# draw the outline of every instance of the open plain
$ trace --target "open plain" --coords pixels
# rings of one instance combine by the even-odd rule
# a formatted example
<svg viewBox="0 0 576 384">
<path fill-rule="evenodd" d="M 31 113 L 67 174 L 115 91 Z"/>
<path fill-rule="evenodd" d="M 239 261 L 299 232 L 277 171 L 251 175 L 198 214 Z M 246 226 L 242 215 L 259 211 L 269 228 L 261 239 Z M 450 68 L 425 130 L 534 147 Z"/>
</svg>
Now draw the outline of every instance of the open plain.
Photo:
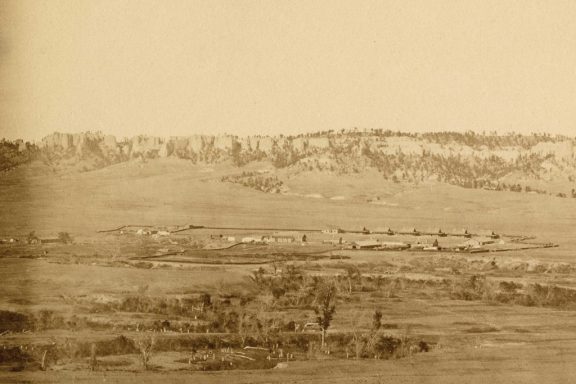
<svg viewBox="0 0 576 384">
<path fill-rule="evenodd" d="M 166 383 L 519 384 L 576 383 L 576 13 L 576 0 L 434 0 L 292 1 L 163 0 L 0 0 L 0 384 L 111 383 L 147 384 Z"/>
<path fill-rule="evenodd" d="M 307 174 L 314 184 L 284 176 L 291 193 L 270 194 L 219 181 L 237 170 L 226 163 L 207 166 L 171 159 L 146 162 L 133 161 L 89 172 L 51 175 L 39 163 L 18 168 L 2 175 L 2 236 L 20 241 L 1 245 L 2 366 L 2 382 L 196 382 L 239 382 L 338 382 L 346 371 L 346 382 L 535 382 L 567 382 L 574 373 L 576 330 L 576 267 L 574 259 L 576 211 L 572 200 L 549 196 L 467 189 L 433 182 L 410 186 L 364 177 Z M 323 344 L 318 324 L 322 303 L 318 293 L 328 283 L 338 292 L 330 304 L 336 307 Z M 470 238 L 456 236 L 463 229 L 497 235 L 497 239 L 478 249 L 454 247 Z M 33 231 L 38 240 L 66 232 L 72 241 L 49 243 L 26 241 Z M 446 234 L 384 233 L 382 229 L 440 230 Z M 382 249 L 383 244 L 411 243 L 411 249 Z M 330 186 L 324 190 L 309 189 L 316 183 Z M 266 169 L 267 163 L 252 164 L 253 169 Z M 360 249 L 373 243 L 379 249 Z"/>
</svg>

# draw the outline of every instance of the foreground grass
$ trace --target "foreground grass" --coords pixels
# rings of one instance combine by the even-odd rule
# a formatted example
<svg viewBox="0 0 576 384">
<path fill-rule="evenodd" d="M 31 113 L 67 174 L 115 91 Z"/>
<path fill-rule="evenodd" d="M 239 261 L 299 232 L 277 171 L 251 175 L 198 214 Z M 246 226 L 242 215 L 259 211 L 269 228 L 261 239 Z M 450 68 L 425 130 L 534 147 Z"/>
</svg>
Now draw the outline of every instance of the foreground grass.
<svg viewBox="0 0 576 384">
<path fill-rule="evenodd" d="M 416 356 L 409 360 L 380 361 L 332 360 L 295 362 L 291 363 L 284 369 L 273 369 L 265 371 L 245 371 L 201 373 L 197 372 L 112 372 L 62 371 L 10 373 L 0 372 L 0 380 L 4 383 L 61 383 L 66 382 L 89 383 L 166 383 L 199 382 L 211 384 L 235 382 L 233 383 L 319 383 L 434 383 L 445 384 L 460 383 L 483 384 L 487 382 L 500 383 L 569 383 L 576 372 L 576 344 L 574 338 L 564 338 L 560 334 L 556 340 L 530 344 L 516 343 L 497 346 L 485 345 L 476 346 L 457 351 L 446 350 Z"/>
</svg>

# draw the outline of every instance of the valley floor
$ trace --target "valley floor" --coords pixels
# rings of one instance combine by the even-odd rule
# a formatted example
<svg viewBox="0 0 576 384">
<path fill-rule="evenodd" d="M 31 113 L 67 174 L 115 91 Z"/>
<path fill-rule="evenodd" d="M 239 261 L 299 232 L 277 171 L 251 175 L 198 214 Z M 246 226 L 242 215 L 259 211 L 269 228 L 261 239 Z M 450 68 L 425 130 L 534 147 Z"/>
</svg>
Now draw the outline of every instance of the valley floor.
<svg viewBox="0 0 576 384">
<path fill-rule="evenodd" d="M 0 381 L 4 383 L 137 383 L 141 384 L 198 382 L 210 384 L 225 383 L 314 383 L 322 384 L 335 383 L 417 383 L 454 384 L 459 383 L 482 384 L 488 383 L 501 384 L 517 384 L 566 383 L 573 382 L 576 375 L 576 338 L 560 338 L 534 344 L 482 345 L 456 351 L 435 352 L 400 361 L 361 361 L 343 360 L 313 361 L 289 363 L 286 368 L 268 370 L 201 373 L 195 372 L 107 372 L 63 371 L 12 373 L 0 372 Z"/>
<path fill-rule="evenodd" d="M 286 180 L 293 194 L 269 194 L 218 181 L 232 169 L 224 165 L 208 168 L 181 162 L 157 162 L 141 168 L 132 162 L 92 172 L 56 176 L 36 174 L 19 180 L 16 172 L 0 180 L 0 229 L 2 237 L 25 236 L 32 231 L 43 237 L 69 231 L 75 242 L 67 245 L 23 244 L 0 246 L 0 313 L 16 324 L 0 337 L 1 356 L 10 362 L 0 361 L 0 382 L 13 383 L 278 383 L 542 383 L 569 383 L 576 379 L 576 249 L 574 200 L 547 196 L 465 189 L 432 183 L 411 187 L 348 176 L 326 176 L 317 183 L 299 179 Z M 146 225 L 201 224 L 242 227 L 323 228 L 332 225 L 348 228 L 376 227 L 469 228 L 491 229 L 499 233 L 533 236 L 539 241 L 556 243 L 560 247 L 481 254 L 432 253 L 389 251 L 337 250 L 311 235 L 308 253 L 301 244 L 263 248 L 247 245 L 222 251 L 218 233 L 201 233 L 156 240 L 135 235 L 100 234 L 96 231 L 129 223 Z M 252 343 L 271 349 L 270 335 L 285 341 L 296 357 L 275 369 L 263 352 L 258 357 L 263 369 L 242 369 L 208 372 L 190 369 L 191 337 L 204 338 L 202 351 L 217 350 L 210 337 L 235 343 L 244 331 L 254 337 Z M 377 334 L 395 342 L 424 343 L 430 351 L 375 360 L 366 353 L 363 359 L 346 358 L 356 332 L 370 333 L 376 311 L 382 315 Z M 315 322 L 320 288 L 329 284 L 337 289 L 336 311 L 326 338 L 333 355 L 310 354 L 320 335 L 295 328 Z M 155 333 L 163 344 L 150 357 L 151 370 L 143 371 L 133 339 Z M 109 362 L 95 371 L 89 371 L 90 343 L 111 343 L 121 338 L 126 344 L 114 351 L 100 350 L 96 359 Z M 16 349 L 43 351 L 58 345 L 45 371 L 39 370 L 42 354 L 19 355 Z M 3 352 L 13 347 L 16 358 Z M 253 324 L 249 332 L 241 327 Z"/>
</svg>

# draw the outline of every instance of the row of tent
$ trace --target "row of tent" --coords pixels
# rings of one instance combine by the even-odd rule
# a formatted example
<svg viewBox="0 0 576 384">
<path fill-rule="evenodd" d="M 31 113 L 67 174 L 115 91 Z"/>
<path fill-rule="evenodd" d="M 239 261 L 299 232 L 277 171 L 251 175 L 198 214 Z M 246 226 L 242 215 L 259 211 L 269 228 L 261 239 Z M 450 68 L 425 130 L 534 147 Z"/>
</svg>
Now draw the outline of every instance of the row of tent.
<svg viewBox="0 0 576 384">
<path fill-rule="evenodd" d="M 451 231 L 445 231 L 440 228 L 429 230 L 419 230 L 414 227 L 407 228 L 399 230 L 395 230 L 389 227 L 378 227 L 372 230 L 365 227 L 360 231 L 348 231 L 340 229 L 331 229 L 323 230 L 323 233 L 335 233 L 358 232 L 365 234 L 380 234 L 395 235 L 399 234 L 419 236 L 422 235 L 430 235 L 442 237 L 453 236 L 460 236 L 470 238 L 473 236 L 482 236 L 494 239 L 500 238 L 500 235 L 491 230 L 481 230 L 475 233 L 470 232 L 466 229 L 463 229 Z"/>
</svg>

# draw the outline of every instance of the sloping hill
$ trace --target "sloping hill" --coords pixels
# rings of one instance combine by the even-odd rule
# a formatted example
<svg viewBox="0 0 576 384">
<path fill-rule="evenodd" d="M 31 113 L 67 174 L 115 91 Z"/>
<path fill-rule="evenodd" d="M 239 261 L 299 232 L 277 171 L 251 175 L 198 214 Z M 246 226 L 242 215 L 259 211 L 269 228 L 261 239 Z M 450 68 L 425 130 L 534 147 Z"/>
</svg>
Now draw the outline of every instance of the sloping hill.
<svg viewBox="0 0 576 384">
<path fill-rule="evenodd" d="M 432 181 L 416 185 L 397 183 L 379 177 L 375 170 L 371 178 L 358 175 L 333 176 L 316 172 L 302 172 L 292 175 L 285 169 L 278 175 L 286 181 L 287 193 L 266 193 L 236 184 L 221 181 L 221 177 L 239 172 L 236 166 L 224 163 L 212 165 L 193 164 L 185 159 L 152 159 L 143 164 L 139 161 L 129 161 L 90 172 L 61 174 L 43 173 L 41 165 L 23 167 L 0 178 L 0 198 L 3 203 L 3 213 L 0 217 L 0 229 L 3 235 L 22 234 L 34 230 L 39 234 L 53 234 L 61 231 L 89 235 L 100 229 L 116 227 L 126 224 L 161 225 L 187 224 L 235 226 L 319 227 L 334 225 L 350 228 L 401 227 L 482 228 L 511 233 L 538 233 L 545 226 L 547 233 L 573 226 L 575 222 L 574 200 L 550 196 L 468 189 Z M 272 167 L 260 162 L 259 168 Z"/>
<path fill-rule="evenodd" d="M 575 142 L 573 138 L 542 135 L 529 135 L 463 134 L 451 132 L 416 134 L 376 130 L 360 131 L 321 132 L 293 137 L 272 137 L 200 136 L 164 138 L 141 136 L 118 141 L 115 137 L 98 133 L 66 134 L 56 133 L 45 138 L 37 145 L 3 142 L 0 163 L 3 169 L 8 169 L 33 160 L 41 161 L 58 173 L 91 171 L 134 160 L 144 163 L 149 160 L 166 158 L 181 159 L 194 164 L 211 164 L 230 163 L 242 170 L 246 167 L 264 161 L 272 166 L 272 171 L 286 170 L 291 174 L 310 172 L 332 175 L 360 175 L 372 178 L 379 177 L 398 183 L 416 184 L 432 180 L 468 188 L 483 188 L 496 190 L 527 191 L 570 195 L 575 185 L 576 171 Z"/>
<path fill-rule="evenodd" d="M 573 139 L 562 137 L 509 135 L 505 136 L 445 133 L 416 135 L 383 131 L 324 132 L 298 137 L 265 137 L 199 136 L 167 139 L 140 137 L 118 142 L 114 137 L 91 133 L 78 135 L 56 134 L 44 139 L 41 145 L 2 141 L 2 171 L 0 175 L 0 196 L 2 203 L 0 229 L 6 233 L 20 233 L 31 230 L 55 233 L 62 231 L 91 233 L 96 230 L 131 223 L 154 224 L 227 224 L 255 226 L 272 222 L 280 226 L 325 226 L 331 224 L 352 227 L 419 225 L 461 228 L 471 226 L 493 227 L 498 225 L 507 231 L 530 227 L 537 231 L 543 222 L 550 227 L 572 225 L 575 199 L 560 199 L 557 195 L 571 197 L 575 187 L 576 163 Z"/>
</svg>

